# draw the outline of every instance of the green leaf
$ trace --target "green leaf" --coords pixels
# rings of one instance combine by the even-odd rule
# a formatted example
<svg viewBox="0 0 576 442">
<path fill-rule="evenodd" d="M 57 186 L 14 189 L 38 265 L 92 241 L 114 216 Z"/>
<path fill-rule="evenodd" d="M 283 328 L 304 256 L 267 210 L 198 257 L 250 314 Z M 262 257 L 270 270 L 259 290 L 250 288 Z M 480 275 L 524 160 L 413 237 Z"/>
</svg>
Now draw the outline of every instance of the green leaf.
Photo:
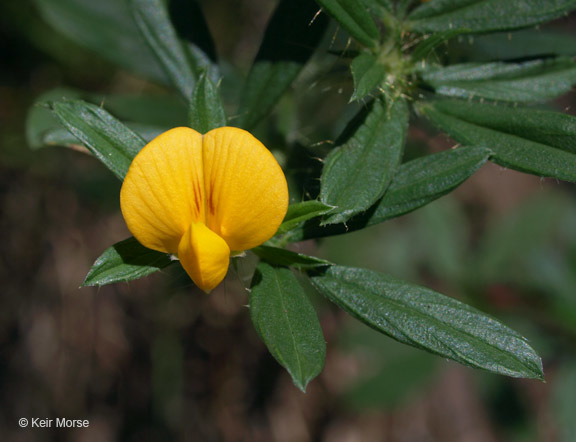
<svg viewBox="0 0 576 442">
<path fill-rule="evenodd" d="M 352 216 L 366 210 L 383 195 L 396 171 L 402 158 L 409 116 L 407 105 L 404 101 L 398 100 L 389 107 L 382 100 L 375 100 L 369 108 L 363 121 L 347 141 L 330 152 L 325 161 L 322 173 L 320 199 L 325 204 L 338 207 L 338 212 L 327 219 L 326 224 L 344 222 Z"/>
<path fill-rule="evenodd" d="M 407 26 L 410 30 L 422 33 L 444 31 L 460 28 L 465 28 L 474 33 L 481 33 L 502 30 L 508 30 L 527 27 L 561 17 L 576 8 L 576 0 L 505 0 L 435 0 L 422 4 L 411 12 Z"/>
<path fill-rule="evenodd" d="M 253 66 L 246 80 L 241 98 L 236 125 L 249 130 L 255 127 L 261 119 L 268 115 L 274 106 L 293 82 L 320 41 L 327 26 L 328 18 L 321 15 L 316 17 L 317 7 L 314 2 L 307 0 L 282 0 L 276 9 L 268 25 Z"/>
<path fill-rule="evenodd" d="M 227 125 L 226 117 L 221 98 L 216 86 L 210 80 L 204 73 L 200 78 L 192 95 L 190 102 L 190 126 L 194 129 L 203 134 L 213 129 Z"/>
<path fill-rule="evenodd" d="M 319 5 L 331 16 L 354 38 L 360 43 L 366 47 L 373 48 L 377 46 L 380 36 L 378 28 L 369 13 L 359 0 L 316 0 Z"/>
<path fill-rule="evenodd" d="M 377 58 L 373 55 L 365 52 L 355 58 L 351 64 L 351 70 L 354 82 L 354 92 L 351 98 L 351 101 L 360 100 L 370 93 L 382 83 L 386 74 L 384 66 L 378 62 Z"/>
<path fill-rule="evenodd" d="M 250 250 L 264 261 L 270 264 L 278 266 L 292 266 L 301 269 L 312 268 L 321 266 L 332 265 L 330 262 L 316 257 L 306 255 L 281 248 L 262 245 Z"/>
<path fill-rule="evenodd" d="M 64 129 L 54 114 L 43 103 L 50 101 L 62 101 L 66 99 L 83 99 L 91 103 L 100 105 L 124 123 L 129 128 L 147 141 L 170 128 L 187 125 L 187 108 L 177 96 L 165 95 L 111 95 L 91 94 L 76 90 L 63 88 L 56 88 L 45 93 L 38 97 L 37 102 L 28 112 L 26 123 L 26 135 L 29 146 L 34 149 L 52 145 L 75 147 L 81 144 L 77 138 Z"/>
<path fill-rule="evenodd" d="M 551 126 L 549 132 L 547 127 L 543 128 L 544 134 L 533 135 L 538 128 L 538 122 L 525 122 L 531 128 L 522 132 L 522 124 L 517 124 L 516 110 L 507 108 L 505 112 L 494 107 L 455 102 L 432 102 L 418 105 L 419 110 L 435 124 L 456 140 L 464 144 L 484 145 L 493 151 L 492 161 L 506 167 L 540 176 L 551 177 L 569 181 L 576 181 L 576 157 L 573 153 L 561 149 L 573 148 L 572 140 L 566 141 L 565 136 L 557 137 L 554 133 L 563 132 L 562 121 L 570 120 L 559 116 L 558 122 Z M 565 127 L 567 137 L 574 130 L 573 123 Z M 544 122 L 550 122 L 554 117 L 546 113 Z M 494 116 L 486 115 L 492 111 Z"/>
<path fill-rule="evenodd" d="M 321 372 L 324 362 L 326 349 L 321 327 L 314 309 L 295 276 L 289 269 L 273 267 L 262 262 L 258 265 L 252 284 L 250 299 L 250 310 L 251 318 L 255 328 L 274 358 L 291 374 L 294 384 L 304 392 L 308 383 Z"/>
<path fill-rule="evenodd" d="M 496 320 L 467 305 L 429 289 L 404 282 L 370 270 L 334 266 L 326 268 L 325 272 L 311 276 L 312 284 L 330 300 L 357 319 L 398 341 L 453 360 L 465 365 L 513 377 L 543 379 L 542 361 L 523 337 Z"/>
<path fill-rule="evenodd" d="M 115 0 L 34 0 L 42 16 L 51 26 L 75 42 L 96 52 L 107 59 L 127 69 L 164 84 L 170 83 L 162 68 L 140 35 L 126 2 Z"/>
<path fill-rule="evenodd" d="M 323 215 L 333 210 L 334 206 L 329 206 L 317 200 L 311 200 L 289 205 L 287 213 L 283 221 L 278 230 L 277 234 L 285 233 L 293 229 L 307 220 Z"/>
<path fill-rule="evenodd" d="M 79 140 L 105 165 L 120 179 L 124 178 L 134 157 L 145 144 L 144 140 L 100 107 L 80 100 L 65 101 L 48 103 L 50 108 L 64 126 Z"/>
<path fill-rule="evenodd" d="M 151 250 L 141 245 L 136 239 L 132 237 L 115 244 L 106 250 L 95 262 L 82 285 L 83 286 L 101 286 L 113 283 L 124 282 L 141 278 L 164 268 L 174 262 L 167 254 Z"/>
<path fill-rule="evenodd" d="M 66 129 L 61 127 L 56 127 L 46 130 L 41 136 L 42 146 L 59 146 L 68 147 L 73 149 L 82 148 L 86 148 L 79 140 Z M 171 128 L 171 126 L 167 127 L 150 126 L 150 125 L 128 122 L 124 122 L 125 126 L 143 139 L 147 143 L 157 136 Z"/>
<path fill-rule="evenodd" d="M 508 134 L 517 136 L 569 152 L 576 153 L 576 117 L 572 115 L 529 108 L 499 106 L 455 100 L 436 100 L 432 106 L 439 111 L 453 116 L 464 115 L 466 120 L 478 125 Z"/>
<path fill-rule="evenodd" d="M 171 83 L 182 95 L 187 101 L 190 97 L 196 82 L 196 65 L 190 53 L 179 39 L 169 17 L 165 4 L 162 0 L 128 0 L 136 23 L 143 38 L 147 43 L 165 72 Z"/>
<path fill-rule="evenodd" d="M 335 225 L 321 226 L 314 220 L 310 221 L 288 233 L 289 240 L 294 242 L 309 239 L 341 234 L 371 226 L 410 212 L 431 202 L 450 192 L 474 174 L 487 160 L 492 153 L 489 149 L 480 147 L 459 147 L 461 148 L 441 152 L 416 159 L 401 165 L 390 186 L 382 199 L 365 213 L 353 217 L 344 225 Z"/>
<path fill-rule="evenodd" d="M 560 57 L 555 59 L 537 60 L 520 63 L 511 63 L 497 62 L 484 64 L 478 63 L 467 63 L 444 67 L 433 67 L 420 72 L 422 80 L 434 89 L 436 93 L 441 95 L 468 98 L 479 97 L 488 99 L 515 102 L 533 102 L 549 100 L 570 91 L 572 87 L 576 82 L 576 61 L 569 58 Z"/>
</svg>

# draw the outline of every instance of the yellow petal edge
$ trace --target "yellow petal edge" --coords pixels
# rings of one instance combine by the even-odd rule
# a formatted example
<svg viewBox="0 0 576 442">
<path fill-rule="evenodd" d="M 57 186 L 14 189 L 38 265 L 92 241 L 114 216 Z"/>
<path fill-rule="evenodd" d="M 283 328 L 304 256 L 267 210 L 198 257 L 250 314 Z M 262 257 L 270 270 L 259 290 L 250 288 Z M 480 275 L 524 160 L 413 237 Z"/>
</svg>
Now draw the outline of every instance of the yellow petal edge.
<svg viewBox="0 0 576 442">
<path fill-rule="evenodd" d="M 195 284 L 206 292 L 213 290 L 226 276 L 231 252 L 238 252 L 252 248 L 270 239 L 276 232 L 286 213 L 288 205 L 288 192 L 286 180 L 281 168 L 269 150 L 246 130 L 230 127 L 217 128 L 203 135 L 189 128 L 178 127 L 161 134 L 145 146 L 134 159 L 125 178 L 120 195 L 121 210 L 129 230 L 140 243 L 151 249 L 176 255 Z"/>
</svg>

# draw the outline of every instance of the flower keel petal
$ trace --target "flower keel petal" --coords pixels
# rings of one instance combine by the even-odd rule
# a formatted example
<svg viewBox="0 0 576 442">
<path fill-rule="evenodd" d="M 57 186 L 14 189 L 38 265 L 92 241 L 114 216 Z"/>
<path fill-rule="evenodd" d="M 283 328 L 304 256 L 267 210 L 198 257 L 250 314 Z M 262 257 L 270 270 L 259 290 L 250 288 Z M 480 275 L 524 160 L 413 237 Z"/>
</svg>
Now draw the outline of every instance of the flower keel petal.
<svg viewBox="0 0 576 442">
<path fill-rule="evenodd" d="M 188 274 L 197 286 L 207 293 L 213 290 L 225 277 L 229 266 L 230 249 L 224 240 L 202 223 L 192 223 L 189 228 L 183 236 L 178 247 L 178 256 L 182 265 Z"/>
</svg>

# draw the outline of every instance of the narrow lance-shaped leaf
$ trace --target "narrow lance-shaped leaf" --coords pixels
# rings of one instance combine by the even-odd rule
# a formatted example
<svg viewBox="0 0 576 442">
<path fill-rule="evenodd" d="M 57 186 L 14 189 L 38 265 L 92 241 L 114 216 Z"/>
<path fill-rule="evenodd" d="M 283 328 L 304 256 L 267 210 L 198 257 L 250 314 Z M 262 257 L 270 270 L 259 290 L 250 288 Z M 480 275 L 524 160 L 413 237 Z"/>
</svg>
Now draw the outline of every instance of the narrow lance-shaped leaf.
<svg viewBox="0 0 576 442">
<path fill-rule="evenodd" d="M 351 70 L 354 82 L 354 92 L 351 98 L 351 101 L 362 99 L 380 85 L 383 81 L 386 74 L 384 66 L 380 64 L 375 56 L 369 53 L 362 53 L 355 58 L 351 64 Z"/>
<path fill-rule="evenodd" d="M 360 321 L 398 341 L 472 367 L 514 377 L 543 379 L 541 359 L 522 336 L 496 320 L 467 305 L 429 289 L 415 285 L 369 270 L 336 266 L 331 266 L 311 277 L 313 285 L 330 300 Z"/>
<path fill-rule="evenodd" d="M 250 250 L 264 261 L 270 264 L 277 266 L 293 267 L 303 269 L 329 265 L 333 265 L 330 262 L 323 259 L 295 252 L 281 248 L 263 245 Z"/>
<path fill-rule="evenodd" d="M 483 0 L 435 0 L 422 4 L 409 15 L 407 25 L 410 30 L 422 33 L 444 31 L 460 28 L 467 28 L 470 32 L 481 33 L 493 31 L 517 29 L 542 23 L 565 15 L 570 11 L 576 8 L 576 0 Z"/>
<path fill-rule="evenodd" d="M 203 134 L 215 128 L 226 126 L 226 117 L 220 95 L 217 88 L 204 73 L 200 78 L 192 95 L 190 102 L 190 126 L 194 129 Z"/>
<path fill-rule="evenodd" d="M 544 144 L 530 139 L 530 132 L 518 135 L 506 133 L 500 130 L 484 126 L 481 118 L 476 121 L 477 115 L 460 114 L 458 103 L 453 107 L 433 102 L 419 105 L 419 109 L 425 115 L 436 125 L 461 143 L 488 146 L 493 152 L 491 160 L 503 166 L 540 176 L 556 178 L 569 181 L 576 181 L 576 155 L 570 152 L 558 148 L 553 145 Z M 504 120 L 508 117 L 501 115 Z M 546 140 L 539 137 L 542 142 Z M 484 109 L 489 112 L 489 108 Z"/>
<path fill-rule="evenodd" d="M 134 157 L 145 144 L 144 140 L 100 107 L 80 100 L 49 102 L 49 107 L 67 129 L 77 138 L 105 165 L 120 179 L 124 178 Z"/>
<path fill-rule="evenodd" d="M 253 66 L 249 74 L 244 87 L 238 111 L 238 119 L 234 122 L 238 126 L 249 130 L 268 114 L 297 76 L 321 39 L 327 26 L 328 18 L 322 15 L 315 16 L 318 9 L 314 2 L 307 0 L 282 0 L 276 9 L 268 25 Z"/>
<path fill-rule="evenodd" d="M 106 250 L 95 262 L 82 285 L 85 286 L 100 286 L 120 282 L 125 282 L 141 278 L 164 268 L 174 262 L 167 254 L 151 250 L 143 246 L 134 238 L 129 238 L 115 244 Z"/>
<path fill-rule="evenodd" d="M 390 186 L 382 199 L 367 211 L 354 217 L 347 221 L 346 225 L 336 225 L 320 226 L 318 221 L 312 220 L 296 227 L 287 233 L 288 239 L 293 242 L 322 237 L 341 234 L 371 226 L 410 212 L 431 202 L 448 193 L 461 184 L 476 172 L 487 160 L 492 153 L 489 149 L 481 147 L 461 147 L 459 148 L 421 157 L 401 165 Z"/>
<path fill-rule="evenodd" d="M 174 87 L 182 94 L 185 99 L 190 99 L 196 80 L 195 66 L 188 52 L 184 47 L 171 23 L 165 4 L 162 0 L 129 0 L 134 18 L 142 36 L 154 53 Z"/>
<path fill-rule="evenodd" d="M 536 60 L 522 63 L 510 63 L 498 62 L 482 64 L 478 63 L 467 63 L 444 67 L 434 67 L 426 69 L 420 72 L 420 76 L 425 83 L 433 88 L 437 94 L 465 98 L 481 97 L 486 99 L 515 102 L 533 102 L 549 100 L 570 91 L 572 87 L 576 82 L 576 61 L 570 58 L 560 57 L 555 59 Z"/>
<path fill-rule="evenodd" d="M 315 311 L 295 276 L 289 269 L 274 267 L 262 262 L 258 266 L 252 284 L 250 299 L 250 310 L 251 318 L 255 328 L 274 357 L 291 375 L 294 383 L 300 390 L 305 391 L 307 384 L 320 373 L 323 367 L 326 351 L 324 337 Z"/>
<path fill-rule="evenodd" d="M 379 40 L 379 31 L 374 21 L 366 9 L 359 0 L 316 0 L 318 4 L 342 26 L 352 37 L 365 46 L 371 48 L 375 47 Z"/>
<path fill-rule="evenodd" d="M 320 198 L 323 203 L 338 207 L 337 212 L 326 220 L 326 224 L 343 222 L 358 213 L 365 211 L 383 195 L 396 171 L 402 157 L 408 122 L 408 109 L 404 101 L 398 99 L 388 107 L 386 103 L 378 99 L 369 106 L 365 117 L 353 134 L 344 144 L 334 149 L 326 158 L 322 174 Z"/>
</svg>

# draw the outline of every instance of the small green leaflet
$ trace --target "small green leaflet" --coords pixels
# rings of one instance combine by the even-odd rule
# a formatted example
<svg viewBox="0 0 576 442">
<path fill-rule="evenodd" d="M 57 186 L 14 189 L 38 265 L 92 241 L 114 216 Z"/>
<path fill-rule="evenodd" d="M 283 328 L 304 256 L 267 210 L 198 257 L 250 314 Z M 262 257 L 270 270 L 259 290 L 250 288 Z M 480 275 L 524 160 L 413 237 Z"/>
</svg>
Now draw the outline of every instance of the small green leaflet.
<svg viewBox="0 0 576 442">
<path fill-rule="evenodd" d="M 378 43 L 380 35 L 377 26 L 369 13 L 359 0 L 316 0 L 319 5 L 331 16 L 354 38 L 363 45 L 370 48 L 374 48 Z"/>
<path fill-rule="evenodd" d="M 479 97 L 494 100 L 517 102 L 535 102 L 548 100 L 568 92 L 576 82 L 576 61 L 565 56 L 553 59 L 537 60 L 520 63 L 493 62 L 484 64 L 480 63 L 469 63 L 454 65 L 446 67 L 431 67 L 419 72 L 423 82 L 433 88 L 437 94 L 441 95 L 468 98 Z"/>
<path fill-rule="evenodd" d="M 408 124 L 408 108 L 405 102 L 399 99 L 389 106 L 378 98 L 372 102 L 368 109 L 360 112 L 366 114 L 352 135 L 344 144 L 337 147 L 327 156 L 322 173 L 320 199 L 324 203 L 338 208 L 336 213 L 325 220 L 325 224 L 341 223 L 358 213 L 365 211 L 381 197 L 389 185 L 401 161 Z"/>
<path fill-rule="evenodd" d="M 216 86 L 210 80 L 206 74 L 202 74 L 193 92 L 190 102 L 190 126 L 202 134 L 204 134 L 213 129 L 220 127 L 226 126 L 227 122 L 221 98 Z"/>
<path fill-rule="evenodd" d="M 576 8 L 576 0 L 457 0 L 434 0 L 423 4 L 413 10 L 409 16 L 407 25 L 410 30 L 422 33 L 444 31 L 461 28 L 465 28 L 474 33 L 481 33 L 493 31 L 509 30 L 527 27 L 561 17 Z"/>
<path fill-rule="evenodd" d="M 273 356 L 290 374 L 295 385 L 304 392 L 307 384 L 320 373 L 324 365 L 326 346 L 318 318 L 314 309 L 295 276 L 288 268 L 274 267 L 260 261 L 252 282 L 250 298 L 250 312 L 252 321 L 256 330 Z"/>
<path fill-rule="evenodd" d="M 141 245 L 135 238 L 132 237 L 117 243 L 110 247 L 96 260 L 82 285 L 85 286 L 101 286 L 113 283 L 130 281 L 141 278 L 164 268 L 174 262 L 167 254 L 151 250 Z"/>
<path fill-rule="evenodd" d="M 390 186 L 381 200 L 367 211 L 352 218 L 344 225 L 330 225 L 322 227 L 316 220 L 312 220 L 287 233 L 289 240 L 293 242 L 334 235 L 342 234 L 374 225 L 410 212 L 431 202 L 450 192 L 470 177 L 485 163 L 492 153 L 489 149 L 481 147 L 462 147 L 422 157 L 401 165 Z"/>
<path fill-rule="evenodd" d="M 404 282 L 371 270 L 333 266 L 322 272 L 312 274 L 311 279 L 314 286 L 331 301 L 360 321 L 398 341 L 453 360 L 465 365 L 503 375 L 543 380 L 543 372 L 541 359 L 523 337 L 498 321 L 463 303 L 423 287 Z"/>
<path fill-rule="evenodd" d="M 383 64 L 379 63 L 376 57 L 369 53 L 363 52 L 354 59 L 351 64 L 351 70 L 354 82 L 354 92 L 351 98 L 351 101 L 360 100 L 369 94 L 382 83 L 386 74 Z"/>
<path fill-rule="evenodd" d="M 556 178 L 569 181 L 576 181 L 576 156 L 572 151 L 572 140 L 566 141 L 566 137 L 558 134 L 570 135 L 575 128 L 570 123 L 564 128 L 562 123 L 572 118 L 563 118 L 556 123 L 552 124 L 549 131 L 536 123 L 525 120 L 530 129 L 522 130 L 523 125 L 517 125 L 518 117 L 514 109 L 499 110 L 493 106 L 458 102 L 459 101 L 448 102 L 442 101 L 419 104 L 418 109 L 440 128 L 461 143 L 486 146 L 493 151 L 492 161 L 503 166 L 540 176 Z M 539 114 L 544 116 L 544 123 L 551 121 L 551 116 L 547 114 Z M 534 135 L 537 130 L 543 130 L 543 133 Z M 525 115 L 529 110 L 521 110 Z"/>
<path fill-rule="evenodd" d="M 120 179 L 124 178 L 134 157 L 145 144 L 143 139 L 101 108 L 95 105 L 79 100 L 69 100 L 71 101 L 49 102 L 48 106 L 70 133 L 80 140 L 90 151 Z"/>
</svg>

